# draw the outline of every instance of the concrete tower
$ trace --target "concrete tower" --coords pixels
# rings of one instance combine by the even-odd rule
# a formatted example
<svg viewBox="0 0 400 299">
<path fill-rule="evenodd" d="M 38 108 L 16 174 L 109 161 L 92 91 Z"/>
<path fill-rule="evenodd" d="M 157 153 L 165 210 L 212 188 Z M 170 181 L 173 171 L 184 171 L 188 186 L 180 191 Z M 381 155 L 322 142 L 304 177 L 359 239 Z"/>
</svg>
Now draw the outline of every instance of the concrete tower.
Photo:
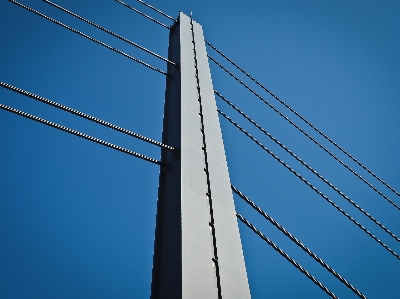
<svg viewBox="0 0 400 299">
<path fill-rule="evenodd" d="M 178 63 L 179 67 L 168 65 L 168 72 L 164 113 L 163 142 L 181 150 L 175 153 L 162 149 L 162 161 L 169 164 L 161 168 L 159 186 L 151 298 L 155 299 L 166 298 L 209 299 L 213 298 L 242 299 L 250 298 L 250 294 L 239 232 L 223 143 L 202 28 L 203 27 L 181 12 L 178 20 L 170 30 L 169 51 L 169 60 Z"/>
</svg>

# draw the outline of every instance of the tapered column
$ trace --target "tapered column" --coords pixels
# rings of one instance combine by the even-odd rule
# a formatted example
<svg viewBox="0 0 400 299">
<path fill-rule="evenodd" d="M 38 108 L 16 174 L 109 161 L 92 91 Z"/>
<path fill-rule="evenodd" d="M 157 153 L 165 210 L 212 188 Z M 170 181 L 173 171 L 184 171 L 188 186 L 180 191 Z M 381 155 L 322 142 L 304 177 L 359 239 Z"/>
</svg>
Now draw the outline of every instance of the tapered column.
<svg viewBox="0 0 400 299">
<path fill-rule="evenodd" d="M 169 59 L 179 64 L 179 67 L 168 66 L 168 74 L 164 115 L 163 142 L 180 149 L 179 153 L 162 150 L 162 161 L 169 164 L 161 168 L 160 176 L 152 286 L 152 298 L 250 298 L 248 283 L 235 211 L 224 149 L 204 40 L 201 26 L 180 12 L 179 20 L 170 31 Z"/>
</svg>

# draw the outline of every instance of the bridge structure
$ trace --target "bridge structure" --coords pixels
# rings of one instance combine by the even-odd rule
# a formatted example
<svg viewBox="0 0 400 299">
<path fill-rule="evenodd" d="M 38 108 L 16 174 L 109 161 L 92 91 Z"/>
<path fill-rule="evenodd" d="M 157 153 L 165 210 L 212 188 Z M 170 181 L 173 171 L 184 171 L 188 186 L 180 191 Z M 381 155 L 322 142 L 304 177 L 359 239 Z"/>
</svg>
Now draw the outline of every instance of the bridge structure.
<svg viewBox="0 0 400 299">
<path fill-rule="evenodd" d="M 223 134 L 228 166 L 234 164 L 230 162 L 230 151 L 240 151 L 240 158 L 234 159 L 240 163 L 237 172 L 232 172 L 230 167 L 231 182 L 227 185 L 232 191 L 230 196 L 232 201 L 232 193 L 235 197 L 236 212 L 235 209 L 229 212 L 231 218 L 238 218 L 241 237 L 235 240 L 240 246 L 242 242 L 247 271 L 241 272 L 249 276 L 250 291 L 255 299 L 257 296 L 264 297 L 269 295 L 260 293 L 259 289 L 267 289 L 275 283 L 278 273 L 285 273 L 287 275 L 298 275 L 301 279 L 299 285 L 307 284 L 317 298 L 325 295 L 335 297 L 361 297 L 376 295 L 371 291 L 365 293 L 361 287 L 358 287 L 364 276 L 360 274 L 348 275 L 359 268 L 361 261 L 367 263 L 366 260 L 354 258 L 362 253 L 362 248 L 357 247 L 357 243 L 368 244 L 369 247 L 373 247 L 374 259 L 376 256 L 375 251 L 379 253 L 379 259 L 391 261 L 391 264 L 386 266 L 386 272 L 389 272 L 391 276 L 399 271 L 398 260 L 398 238 L 395 230 L 398 228 L 398 221 L 395 220 L 399 207 L 396 185 L 385 181 L 354 157 L 349 155 L 343 147 L 336 146 L 329 137 L 325 138 L 324 134 L 279 97 L 255 79 L 217 48 L 209 42 L 205 32 L 206 42 L 200 33 L 198 41 L 194 32 L 201 32 L 201 29 L 194 29 L 193 27 L 200 26 L 192 17 L 181 13 L 176 19 L 159 11 L 151 19 L 136 8 L 136 5 L 128 4 L 118 0 L 117 3 L 111 3 L 125 13 L 141 13 L 143 17 L 154 23 L 159 22 L 155 25 L 169 30 L 170 42 L 169 54 L 164 57 L 85 18 L 83 13 L 76 14 L 68 9 L 68 4 L 48 1 L 42 4 L 46 11 L 37 10 L 15 1 L 10 1 L 9 8 L 36 20 L 45 29 L 47 26 L 59 27 L 60 32 L 68 31 L 77 40 L 84 40 L 95 48 L 106 48 L 111 51 L 107 55 L 119 55 L 122 63 L 125 67 L 128 58 L 128 62 L 134 64 L 134 68 L 140 73 L 141 83 L 152 79 L 145 73 L 150 72 L 160 77 L 156 83 L 164 87 L 166 83 L 166 109 L 160 102 L 156 109 L 154 99 L 142 98 L 140 108 L 135 111 L 135 118 L 130 115 L 131 110 L 123 108 L 128 113 L 133 125 L 140 118 L 142 130 L 128 130 L 129 125 L 120 124 L 120 115 L 117 116 L 114 121 L 108 122 L 108 116 L 105 117 L 96 114 L 91 102 L 82 104 L 83 99 L 71 100 L 75 91 L 71 89 L 64 90 L 62 96 L 56 97 L 57 93 L 54 96 L 48 96 L 46 93 L 37 92 L 34 75 L 29 75 L 33 85 L 25 87 L 2 78 L 1 87 L 3 89 L 2 98 L 13 97 L 4 105 L 2 102 L 2 124 L 10 123 L 9 119 L 16 121 L 16 114 L 40 123 L 33 126 L 43 127 L 46 124 L 77 136 L 64 138 L 80 139 L 80 137 L 88 140 L 82 140 L 78 147 L 83 147 L 78 150 L 80 156 L 74 156 L 74 159 L 80 159 L 75 162 L 80 165 L 81 175 L 78 174 L 75 180 L 72 178 L 60 190 L 51 189 L 61 185 L 48 181 L 49 188 L 41 189 L 36 186 L 37 192 L 31 196 L 29 202 L 19 200 L 17 204 L 11 203 L 15 196 L 24 190 L 10 190 L 4 186 L 2 198 L 5 198 L 2 210 L 9 212 L 3 219 L 2 240 L 14 240 L 9 245 L 2 241 L 2 256 L 13 256 L 10 252 L 12 248 L 18 255 L 17 243 L 31 245 L 33 250 L 21 258 L 29 262 L 30 259 L 35 260 L 35 252 L 43 254 L 40 246 L 49 246 L 53 251 L 62 252 L 64 250 L 65 262 L 54 258 L 60 254 L 56 254 L 52 257 L 41 257 L 45 264 L 55 263 L 53 270 L 68 269 L 68 261 L 79 261 L 79 257 L 71 253 L 71 248 L 80 244 L 88 244 L 87 239 L 93 238 L 93 232 L 110 237 L 107 240 L 114 240 L 116 234 L 123 234 L 119 230 L 125 226 L 118 226 L 116 218 L 107 218 L 107 213 L 95 213 L 100 204 L 107 207 L 108 211 L 115 208 L 115 201 L 118 201 L 118 193 L 106 194 L 106 188 L 101 188 L 98 183 L 90 182 L 100 189 L 96 190 L 84 187 L 78 178 L 90 174 L 93 176 L 96 172 L 104 171 L 100 177 L 107 185 L 116 184 L 120 193 L 128 185 L 118 183 L 118 177 L 129 176 L 129 188 L 132 190 L 139 188 L 138 185 L 145 185 L 140 187 L 156 189 L 158 178 L 155 177 L 160 173 L 160 177 L 157 213 L 160 214 L 160 198 L 164 196 L 162 177 L 173 172 L 174 167 L 171 161 L 183 161 L 183 145 L 169 143 L 171 139 L 165 136 L 176 133 L 168 133 L 165 121 L 171 119 L 173 114 L 167 114 L 168 97 L 176 97 L 177 90 L 173 90 L 179 87 L 175 86 L 173 74 L 182 74 L 181 79 L 182 88 L 190 86 L 195 91 L 198 90 L 197 101 L 200 107 L 199 120 L 202 127 L 199 130 L 206 138 L 216 132 L 209 129 L 210 135 L 207 135 L 207 124 L 211 120 L 206 116 L 202 116 L 201 90 L 209 89 L 208 96 L 203 98 L 208 98 L 215 102 L 216 98 L 218 109 L 212 113 L 219 113 L 220 119 L 216 121 L 221 123 L 223 133 L 225 128 L 233 131 L 235 127 L 235 137 Z M 307 140 L 322 153 L 322 156 L 329 158 L 335 163 L 328 167 L 340 167 L 349 170 L 350 175 L 344 176 L 345 180 L 356 178 L 359 185 L 365 186 L 369 193 L 366 194 L 374 194 L 373 199 L 379 203 L 372 205 L 357 194 L 348 193 L 337 187 L 335 182 L 328 180 L 327 172 L 316 168 L 313 163 L 301 158 L 304 156 L 296 153 L 272 135 L 269 126 L 263 121 L 264 117 L 254 121 L 252 116 L 245 114 L 250 101 L 241 107 L 234 102 L 235 92 L 232 94 L 231 90 L 224 92 L 216 86 L 221 79 L 217 79 L 213 86 L 203 87 L 199 74 L 208 69 L 208 63 L 211 67 L 212 75 L 217 70 L 228 75 L 223 80 L 232 80 L 229 85 L 244 89 L 247 98 L 253 97 L 261 104 L 256 110 L 264 109 L 268 111 L 260 114 L 270 118 L 276 117 L 289 124 L 288 127 L 297 130 L 302 137 L 302 142 Z M 195 258 L 194 269 L 203 267 L 209 268 L 216 275 L 215 289 L 210 291 L 217 298 L 233 298 L 235 293 L 238 298 L 244 298 L 239 289 L 246 289 L 246 286 L 232 283 L 224 288 L 225 285 L 219 276 L 219 261 L 236 250 L 224 250 L 222 245 L 218 246 L 218 241 L 225 237 L 228 239 L 235 239 L 232 236 L 237 229 L 237 223 L 229 226 L 232 230 L 231 234 L 225 232 L 218 237 L 218 225 L 215 225 L 212 217 L 207 224 L 207 233 L 212 232 L 208 241 L 213 244 L 215 251 L 208 265 Z M 154 239 L 154 226 L 150 228 L 143 224 L 148 214 L 143 213 L 142 202 L 148 201 L 148 197 L 137 193 L 134 196 L 135 202 L 126 202 L 117 206 L 125 211 L 114 211 L 114 214 L 121 216 L 121 221 L 129 221 L 132 226 L 136 226 L 143 235 L 137 235 L 132 238 L 135 245 L 139 244 L 142 238 Z M 65 151 L 56 158 L 58 162 L 58 171 L 48 171 L 46 164 L 42 165 L 38 169 L 27 167 L 29 171 L 15 170 L 15 174 L 8 168 L 9 180 L 16 180 L 16 177 L 21 177 L 22 185 L 32 192 L 32 187 L 29 188 L 28 177 L 32 175 L 44 178 L 50 176 L 64 176 L 63 171 L 69 167 L 68 153 Z M 52 159 L 50 152 L 59 152 L 53 148 L 58 143 L 50 144 L 53 135 L 45 139 L 24 130 L 31 130 L 34 122 L 25 119 L 17 130 L 23 137 L 17 140 L 25 140 L 26 149 L 35 151 L 35 146 L 45 143 L 45 147 L 51 150 L 43 151 L 36 147 L 36 155 Z M 83 277 L 86 275 L 93 275 L 93 263 L 103 259 L 106 264 L 116 260 L 95 250 L 96 246 L 102 245 L 98 238 L 96 244 L 89 245 L 86 250 L 89 250 L 85 260 L 80 260 L 82 265 L 78 272 L 70 269 L 66 273 L 78 273 Z M 141 173 L 132 174 L 130 169 L 129 174 L 122 172 L 118 175 L 103 168 L 116 163 L 120 169 L 125 169 L 127 161 L 133 159 L 131 156 L 145 160 L 149 168 L 153 167 L 160 170 L 153 171 L 153 176 L 141 177 Z M 156 138 L 158 135 L 144 134 L 149 120 L 140 115 L 144 109 L 154 110 L 154 109 L 164 110 L 164 138 Z M 300 233 L 296 226 L 287 227 L 284 219 L 280 220 L 267 210 L 269 202 L 272 205 L 270 208 L 272 211 L 280 203 L 284 216 L 303 219 L 297 225 L 306 230 L 313 228 L 315 241 L 311 242 L 307 233 Z M 349 265 L 352 271 L 343 271 L 343 265 L 340 270 L 335 267 L 335 259 L 333 264 L 330 262 L 330 255 L 321 250 L 355 251 L 347 255 L 344 263 Z M 163 298 L 170 290 L 161 292 L 161 295 L 157 293 L 159 286 L 154 287 L 156 281 L 154 272 L 157 267 L 157 237 L 156 238 L 154 261 L 153 261 L 153 243 L 147 242 L 147 251 L 150 251 L 153 265 L 152 298 Z M 97 123 L 97 126 L 82 126 L 88 131 L 87 135 L 69 128 L 75 126 L 75 118 L 67 119 L 64 115 L 66 111 Z M 272 182 L 277 182 L 268 172 L 274 162 L 281 166 L 276 175 L 278 178 L 281 171 L 286 171 L 292 178 L 278 183 L 287 186 L 272 191 Z M 2 271 L 2 285 L 8 281 L 18 282 L 18 271 L 27 272 L 23 262 L 19 267 L 12 267 L 3 260 L 2 264 L 6 265 L 5 270 L 16 269 L 15 271 Z M 254 191 L 244 190 L 240 182 L 251 180 L 251 173 L 263 174 L 263 183 L 256 188 L 264 192 L 255 192 L 257 196 L 254 198 Z M 131 53 L 124 49 L 128 49 L 126 44 L 130 44 L 129 47 L 134 46 L 147 55 L 151 55 L 164 63 L 164 67 L 154 66 L 155 64 L 146 62 L 141 56 L 126 54 Z M 271 235 L 275 234 L 284 237 L 280 240 L 285 247 L 285 242 L 293 241 L 298 250 L 304 254 L 306 258 L 293 251 L 293 254 L 274 242 Z M 121 138 L 109 135 L 107 131 L 98 131 L 98 124 L 134 137 L 139 141 L 128 142 Z M 93 148 L 103 148 L 99 144 L 115 150 L 114 157 L 125 156 L 125 158 L 116 158 L 105 162 Z M 47 218 L 50 211 L 61 220 L 54 220 L 53 224 L 56 223 L 54 231 L 41 234 L 35 226 L 39 227 L 51 223 Z M 186 30 L 188 41 L 179 36 L 175 38 L 179 39 L 181 58 L 177 58 L 178 46 L 173 46 L 173 29 Z M 33 112 L 18 108 L 18 104 L 11 105 L 19 99 L 35 102 L 34 99 L 42 103 L 34 104 L 35 106 L 29 107 Z M 285 189 L 295 189 L 296 186 L 300 191 L 293 191 L 297 198 L 285 201 L 279 200 L 280 195 L 278 191 L 285 192 Z M 205 167 L 201 169 L 206 177 L 204 181 L 208 186 L 212 186 L 212 181 L 208 182 L 212 172 L 208 169 L 209 161 L 205 158 Z M 50 121 L 33 115 L 41 115 L 42 111 L 47 111 L 50 116 L 55 115 L 53 111 L 59 108 L 63 111 Z M 24 237 L 17 234 L 12 238 L 7 235 L 24 227 L 30 227 L 24 232 L 34 232 L 30 237 Z M 182 45 L 186 43 L 194 49 L 190 49 L 191 56 L 185 65 L 182 57 L 188 58 L 183 54 Z M 249 142 L 259 151 L 253 158 L 247 148 L 242 147 L 245 142 Z M 52 19 L 47 12 L 60 13 L 60 17 L 70 21 L 74 19 L 74 27 L 64 20 Z M 87 88 L 87 82 L 79 82 L 65 76 L 65 80 L 72 80 L 77 90 Z M 110 108 L 113 105 L 104 102 L 104 96 L 95 90 L 92 92 L 97 95 L 93 99 L 98 98 L 102 102 L 96 103 Z M 212 187 L 205 195 L 212 215 L 213 205 Z M 145 148 L 146 153 L 133 151 L 136 145 L 146 142 L 152 146 Z M 20 216 L 14 216 L 20 212 L 29 216 L 25 218 L 25 223 L 16 222 L 13 219 Z M 207 153 L 207 147 L 212 147 L 212 142 L 205 142 L 196 150 Z M 52 193 L 52 197 L 38 203 L 42 191 Z M 122 91 L 117 86 L 118 92 L 113 91 L 113 94 L 127 99 L 133 96 L 126 96 L 127 91 Z M 289 293 L 284 288 L 280 288 L 279 295 L 270 294 L 273 297 L 287 297 Z M 191 281 L 194 284 L 188 289 L 192 290 L 204 280 L 202 276 Z M 59 76 L 63 69 L 53 69 L 49 64 L 47 72 Z M 7 153 L 17 147 L 11 142 L 9 147 L 2 145 L 2 151 Z M 50 51 L 42 53 L 45 62 L 48 55 L 55 52 L 47 47 L 42 48 L 43 51 Z M 63 281 L 64 272 L 53 276 L 53 282 Z M 240 264 L 241 247 L 239 250 L 239 256 L 231 259 L 232 265 Z M 111 45 L 115 38 L 122 39 L 121 48 Z M 301 261 L 310 259 L 317 267 L 307 265 L 303 267 Z M 100 40 L 95 34 L 100 29 L 111 37 L 102 36 Z M 188 82 L 188 72 L 184 73 L 186 67 L 190 66 L 193 77 Z M 157 10 L 142 1 L 139 4 L 144 4 L 142 8 L 152 11 Z M 303 202 L 310 196 L 314 201 L 306 208 Z M 21 226 L 15 231 L 13 228 L 5 229 L 6 226 L 17 223 Z M 88 225 L 99 225 L 101 231 L 87 229 Z M 322 218 L 319 223 L 311 222 L 310 215 L 317 215 L 313 217 Z M 68 193 L 67 189 L 74 189 L 76 197 L 63 195 Z M 61 133 L 56 130 L 47 128 L 47 132 L 58 136 Z M 29 288 L 23 288 L 15 293 L 29 294 Z M 195 121 L 190 117 L 182 128 L 182 130 L 190 126 L 190 122 Z M 201 209 L 194 210 L 191 218 L 201 215 Z M 270 273 L 256 283 L 254 277 L 262 276 L 262 273 Z M 40 277 L 47 277 L 48 273 L 37 276 L 38 285 L 43 284 Z M 311 171 L 309 174 L 297 170 L 300 166 Z M 50 288 L 42 294 L 57 293 L 57 290 Z M 86 27 L 75 29 L 75 24 L 81 24 L 84 21 Z M 87 164 L 88 157 L 101 163 Z M 82 195 L 82 190 L 89 190 L 95 194 Z M 172 275 L 164 270 L 164 278 L 171 279 Z M 155 89 L 154 79 L 146 89 Z M 385 289 L 378 286 L 374 288 L 381 293 L 385 293 Z M 79 217 L 71 209 L 82 209 Z M 15 140 L 14 131 L 11 130 L 9 140 Z M 67 126 L 58 125 L 64 120 L 71 123 Z M 207 50 L 202 53 L 196 47 L 207 47 Z M 182 290 L 185 288 L 184 273 L 182 273 Z M 312 273 L 317 268 L 324 271 L 317 272 L 321 277 Z M 298 288 L 300 297 L 307 293 L 305 290 L 303 295 L 300 290 L 303 290 L 302 286 Z M 325 209 L 330 209 L 335 213 L 324 214 Z M 256 172 L 252 169 L 259 166 L 263 170 Z M 281 112 L 277 105 L 283 105 L 285 111 Z M 248 218 L 245 213 L 259 218 L 253 220 L 253 218 Z M 282 264 L 276 266 L 276 260 L 282 259 Z M 127 250 L 127 247 L 114 247 L 114 249 Z M 70 42 L 60 45 L 58 47 L 68 47 Z M 278 157 L 277 150 L 279 148 L 284 151 Z M 115 227 L 105 220 L 114 220 Z M 57 204 L 57 208 L 50 210 L 49 206 Z M 47 219 L 44 223 L 40 224 L 40 217 Z M 35 216 L 27 212 L 31 209 L 35 211 Z M 242 164 L 249 164 L 251 168 L 241 167 Z M 93 82 L 92 87 L 101 84 L 101 82 Z M 378 279 L 376 272 L 369 276 Z M 160 227 L 158 218 L 156 231 L 158 232 Z M 202 244 L 201 238 L 192 240 Z M 76 227 L 72 232 L 65 227 Z M 232 272 L 227 274 L 237 277 L 238 274 Z M 188 230 L 188 236 L 197 236 Z M 86 239 L 83 243 L 76 240 L 80 238 Z M 163 153 L 159 160 L 159 147 Z M 263 160 L 272 159 L 267 165 Z M 93 57 L 93 65 L 99 62 Z M 376 206 L 384 206 L 385 209 L 377 209 Z M 154 214 L 152 220 L 153 225 L 156 222 Z M 27 286 L 29 279 L 21 284 Z M 186 29 L 181 29 L 182 24 L 186 24 Z M 210 162 L 215 154 L 210 153 Z M 50 269 L 38 266 L 35 269 Z M 75 292 L 79 292 L 79 287 L 75 286 Z M 308 155 L 300 148 L 300 150 L 306 157 Z M 138 279 L 132 284 L 139 285 Z M 103 80 L 106 82 L 109 76 L 105 76 Z M 136 89 L 138 86 L 137 83 L 132 82 Z M 327 235 L 327 239 L 321 239 L 323 235 Z M 76 253 L 86 249 L 82 248 L 80 251 L 75 248 Z M 44 103 L 54 107 L 47 108 Z M 28 56 L 23 58 L 31 62 Z M 100 220 L 98 217 L 106 217 L 106 219 Z M 35 243 L 35 238 L 39 238 L 39 242 Z M 98 138 L 98 133 L 105 137 Z M 249 169 L 249 173 L 244 172 L 244 169 Z M 80 231 L 81 226 L 87 231 Z M 118 255 L 115 251 L 110 256 Z M 260 199 L 257 198 L 261 193 L 263 196 Z M 154 213 L 156 201 L 153 202 Z M 248 229 L 247 235 L 242 233 Z M 35 75 L 40 78 L 40 72 Z M 158 92 L 164 95 L 164 90 Z M 183 251 L 178 255 L 183 257 Z M 35 163 L 34 159 L 28 163 Z M 52 202 L 51 199 L 60 198 Z M 231 272 L 223 268 L 222 271 Z M 31 278 L 30 283 L 36 281 Z M 131 73 L 132 66 L 128 67 Z M 148 136 L 157 136 L 150 139 Z M 47 160 L 43 158 L 40 163 Z M 223 157 L 218 160 L 223 162 Z M 192 161 L 192 156 L 187 161 Z M 181 97 L 181 101 L 187 97 Z M 289 112 L 295 115 L 289 116 Z M 203 119 L 209 119 L 203 123 Z M 161 128 L 161 120 L 158 120 Z M 97 145 L 88 141 L 94 141 Z M 271 227 L 276 230 L 273 233 Z M 117 277 L 121 279 L 121 273 Z M 190 294 L 188 298 L 194 298 Z M 187 138 L 181 140 L 186 142 Z M 297 163 L 294 168 L 292 164 Z M 196 158 L 193 158 L 194 165 Z M 112 103 L 122 105 L 122 103 Z M 160 168 L 153 164 L 158 164 Z M 20 205 L 20 210 L 16 208 Z M 76 215 L 73 217 L 67 215 Z M 129 82 L 129 78 L 125 78 Z"/>
</svg>

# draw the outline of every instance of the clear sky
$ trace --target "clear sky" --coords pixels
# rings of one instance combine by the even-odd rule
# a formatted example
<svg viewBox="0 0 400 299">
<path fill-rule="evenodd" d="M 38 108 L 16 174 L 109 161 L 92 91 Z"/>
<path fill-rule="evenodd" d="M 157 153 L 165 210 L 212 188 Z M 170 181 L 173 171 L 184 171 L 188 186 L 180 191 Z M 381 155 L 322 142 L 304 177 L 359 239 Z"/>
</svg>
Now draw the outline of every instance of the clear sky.
<svg viewBox="0 0 400 299">
<path fill-rule="evenodd" d="M 158 166 L 0 110 L 0 298 L 149 298 L 150 289 L 159 167 Z M 226 1 L 148 0 L 151 4 L 175 18 L 180 10 L 190 15 L 202 25 L 206 39 L 235 61 L 398 191 L 400 187 L 400 3 L 396 1 Z M 165 77 L 107 49 L 6 1 L 0 1 L 0 80 L 154 139 L 161 141 Z M 399 298 L 400 261 L 364 233 L 264 151 L 224 120 L 220 118 L 231 182 L 369 298 Z M 396 209 L 292 127 L 268 107 L 210 62 L 214 88 L 233 102 L 395 234 L 400 235 L 400 213 Z M 239 224 L 252 298 L 326 298 L 326 294 L 245 226 Z M 168 30 L 131 11 L 112 0 L 90 1 L 54 0 L 59 4 L 163 56 L 167 56 Z M 0 102 L 7 105 L 158 159 L 160 149 L 107 129 L 0 87 Z M 354 294 L 264 219 L 235 196 L 236 209 L 340 298 L 357 298 Z M 242 124 L 263 143 L 396 252 L 400 254 L 400 244 L 383 231 L 287 154 L 241 119 L 238 114 L 217 99 L 220 108 Z M 41 1 L 20 0 L 26 5 L 164 70 L 165 63 L 74 18 Z M 400 198 L 330 145 L 270 96 L 256 87 L 260 94 L 325 145 L 392 200 L 400 205 Z M 124 1 L 169 25 L 170 21 L 133 0 Z M 218 54 L 208 49 L 211 56 L 228 66 Z"/>
</svg>

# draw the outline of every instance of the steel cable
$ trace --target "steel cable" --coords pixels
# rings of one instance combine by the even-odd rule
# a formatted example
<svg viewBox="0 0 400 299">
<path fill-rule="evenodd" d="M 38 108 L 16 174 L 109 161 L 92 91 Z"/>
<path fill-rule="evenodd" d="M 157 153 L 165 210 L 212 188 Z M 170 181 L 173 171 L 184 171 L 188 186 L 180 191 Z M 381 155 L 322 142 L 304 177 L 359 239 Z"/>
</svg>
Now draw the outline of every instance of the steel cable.
<svg viewBox="0 0 400 299">
<path fill-rule="evenodd" d="M 273 136 L 244 113 L 238 108 L 225 98 L 221 97 L 224 101 L 239 113 L 264 134 L 274 141 L 277 144 L 293 157 L 314 174 L 335 191 L 345 199 L 362 213 L 366 216 L 392 237 L 400 243 L 400 238 L 399 238 L 383 225 L 363 209 L 360 206 L 347 196 L 330 182 L 300 158 Z"/>
<path fill-rule="evenodd" d="M 104 126 L 123 133 L 133 137 L 144 141 L 157 146 L 165 148 L 174 152 L 176 149 L 172 147 L 146 137 L 123 128 L 107 122 L 94 117 L 79 111 L 58 103 L 47 99 L 29 92 L 0 81 L 0 87 L 6 88 L 10 90 L 31 98 L 41 102 L 52 106 L 62 110 L 81 117 Z"/>
<path fill-rule="evenodd" d="M 57 129 L 88 140 L 119 151 L 130 155 L 158 165 L 166 165 L 162 162 L 157 160 L 143 155 L 127 149 L 121 147 L 99 139 L 88 135 L 74 130 L 52 122 L 35 116 L 2 104 L 0 104 L 0 109 L 13 113 L 18 115 L 35 121 Z"/>
<path fill-rule="evenodd" d="M 41 13 L 16 1 L 12 0 L 8 0 L 11 2 L 27 10 L 48 20 L 69 30 L 88 39 L 109 49 L 126 57 L 147 67 L 151 69 L 167 76 L 168 76 L 167 73 L 163 72 L 163 71 L 152 66 L 144 62 L 125 53 L 100 41 L 85 34 L 75 29 L 60 22 Z"/>
<path fill-rule="evenodd" d="M 383 247 L 396 257 L 396 258 L 400 260 L 400 256 L 381 241 L 358 222 L 347 213 L 335 203 L 320 191 L 303 177 L 287 164 L 257 140 L 234 121 L 221 111 L 222 110 L 217 109 L 220 114 L 232 124 L 253 141 L 280 163 L 297 177 L 334 207 L 351 221 L 355 224 L 366 233 Z"/>
<path fill-rule="evenodd" d="M 258 212 L 266 219 L 283 233 L 289 238 L 304 251 L 309 255 L 345 285 L 358 296 L 363 299 L 368 298 L 348 282 L 339 274 L 333 269 L 314 253 L 289 232 L 284 228 L 270 216 L 266 213 L 252 201 L 241 192 L 235 186 L 231 185 L 231 189 L 240 197 Z"/>
<path fill-rule="evenodd" d="M 117 38 L 146 52 L 166 62 L 176 66 L 177 64 L 145 48 L 121 36 L 107 29 L 88 20 L 64 8 L 50 1 L 46 0 L 41 0 L 67 13 L 89 24 L 94 27 L 99 29 Z"/>
<path fill-rule="evenodd" d="M 136 0 L 139 2 L 150 8 L 155 11 L 170 19 L 170 20 L 177 21 L 174 18 L 166 14 L 160 10 L 159 10 L 152 6 L 148 4 L 141 0 Z"/>
<path fill-rule="evenodd" d="M 334 298 L 338 299 L 339 298 L 328 289 L 305 269 L 295 261 L 287 254 L 280 248 L 255 227 L 247 220 L 242 216 L 238 213 L 236 213 L 237 218 L 240 220 L 254 232 L 266 242 L 275 250 L 280 254 L 294 266 L 299 270 L 305 275 L 319 287 L 332 298 Z"/>
<path fill-rule="evenodd" d="M 297 112 L 282 100 L 254 78 L 230 59 L 224 54 L 211 44 L 209 42 L 205 41 L 208 45 L 244 74 L 272 96 L 302 120 L 326 139 L 361 167 L 379 181 L 397 195 L 400 196 L 400 193 L 398 192 L 369 169 L 355 158 L 326 135 Z M 223 70 L 228 71 L 221 65 L 217 63 Z M 231 72 L 227 72 L 232 76 L 236 79 Z M 216 61 L 209 56 L 209 58 L 215 62 Z M 341 164 L 345 166 L 342 162 Z"/>
<path fill-rule="evenodd" d="M 147 18 L 151 20 L 159 25 L 160 25 L 168 29 L 170 28 L 170 27 L 160 22 L 149 16 L 145 14 L 133 7 L 119 0 L 114 0 L 117 2 L 134 11 Z"/>
<path fill-rule="evenodd" d="M 308 137 L 321 148 L 330 155 L 337 161 L 345 167 L 354 174 L 371 188 L 375 191 L 385 199 L 391 204 L 399 210 L 400 210 L 400 207 L 389 198 L 386 196 L 367 181 L 351 168 L 332 153 L 321 144 L 313 138 L 310 136 L 306 136 Z M 224 101 L 238 112 L 263 132 L 263 133 L 268 135 L 269 134 L 263 131 L 266 131 L 262 128 L 252 120 L 239 109 L 223 96 L 217 91 L 214 90 L 214 93 Z"/>
<path fill-rule="evenodd" d="M 208 54 L 208 57 L 230 75 L 247 89 L 260 99 L 272 109 L 287 121 L 298 130 L 312 141 L 337 161 L 345 167 L 354 174 L 387 201 L 395 207 L 400 210 L 400 207 L 389 198 L 376 188 L 357 173 L 337 157 L 321 144 L 314 138 L 302 129 L 286 116 L 271 104 L 263 98 L 247 85 L 219 63 L 212 58 Z M 220 94 L 217 91 L 216 93 L 219 97 Z"/>
</svg>

